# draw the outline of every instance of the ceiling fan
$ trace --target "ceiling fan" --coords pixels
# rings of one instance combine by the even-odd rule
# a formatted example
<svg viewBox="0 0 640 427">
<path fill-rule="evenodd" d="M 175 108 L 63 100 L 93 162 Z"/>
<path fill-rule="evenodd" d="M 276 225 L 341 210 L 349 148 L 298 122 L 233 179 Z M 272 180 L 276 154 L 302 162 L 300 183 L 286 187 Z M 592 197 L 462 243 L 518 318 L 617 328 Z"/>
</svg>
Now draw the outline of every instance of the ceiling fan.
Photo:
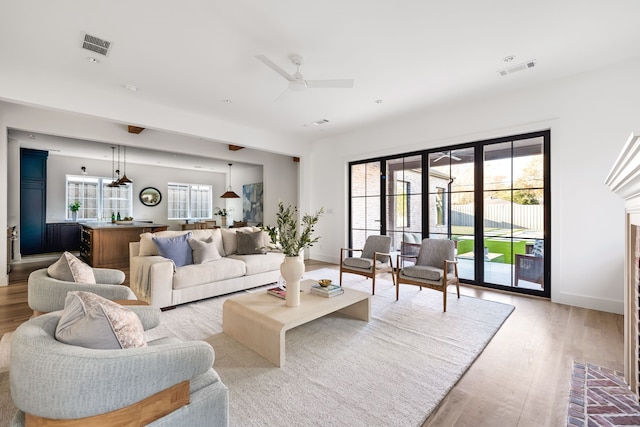
<svg viewBox="0 0 640 427">
<path fill-rule="evenodd" d="M 293 55 L 290 57 L 291 61 L 296 67 L 296 72 L 291 75 L 264 55 L 257 55 L 254 57 L 289 81 L 289 89 L 293 91 L 302 91 L 308 88 L 352 88 L 354 85 L 354 80 L 352 79 L 315 80 L 305 80 L 300 72 L 300 66 L 304 63 L 304 58 L 299 55 Z"/>
</svg>

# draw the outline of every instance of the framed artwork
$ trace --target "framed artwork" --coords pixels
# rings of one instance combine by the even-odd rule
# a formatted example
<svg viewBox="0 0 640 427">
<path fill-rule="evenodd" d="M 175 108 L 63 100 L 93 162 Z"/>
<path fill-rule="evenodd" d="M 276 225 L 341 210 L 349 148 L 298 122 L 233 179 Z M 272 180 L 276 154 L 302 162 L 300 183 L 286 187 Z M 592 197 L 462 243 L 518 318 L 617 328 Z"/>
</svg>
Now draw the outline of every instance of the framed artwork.
<svg viewBox="0 0 640 427">
<path fill-rule="evenodd" d="M 242 197 L 243 215 L 243 220 L 248 222 L 262 224 L 263 222 L 263 183 L 247 184 L 243 185 Z"/>
</svg>

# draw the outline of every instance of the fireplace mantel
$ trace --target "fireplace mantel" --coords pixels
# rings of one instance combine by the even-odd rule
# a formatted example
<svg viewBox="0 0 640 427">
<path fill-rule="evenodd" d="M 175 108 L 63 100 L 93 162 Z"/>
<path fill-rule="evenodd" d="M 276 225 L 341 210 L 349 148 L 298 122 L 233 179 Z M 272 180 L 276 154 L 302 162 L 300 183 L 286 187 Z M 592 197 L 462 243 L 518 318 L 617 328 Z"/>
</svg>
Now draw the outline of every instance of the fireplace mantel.
<svg viewBox="0 0 640 427">
<path fill-rule="evenodd" d="M 640 198 L 640 136 L 636 135 L 632 133 L 623 148 L 612 168 L 605 182 L 613 192 L 619 195 L 626 200 L 632 199 L 636 197 Z"/>
<path fill-rule="evenodd" d="M 632 133 L 623 148 L 612 168 L 605 182 L 613 192 L 617 194 L 625 200 L 625 213 L 626 217 L 625 226 L 625 260 L 624 283 L 624 370 L 625 380 L 638 398 L 640 394 L 640 344 L 639 340 L 640 328 L 639 324 L 640 314 L 640 164 L 640 137 Z"/>
</svg>

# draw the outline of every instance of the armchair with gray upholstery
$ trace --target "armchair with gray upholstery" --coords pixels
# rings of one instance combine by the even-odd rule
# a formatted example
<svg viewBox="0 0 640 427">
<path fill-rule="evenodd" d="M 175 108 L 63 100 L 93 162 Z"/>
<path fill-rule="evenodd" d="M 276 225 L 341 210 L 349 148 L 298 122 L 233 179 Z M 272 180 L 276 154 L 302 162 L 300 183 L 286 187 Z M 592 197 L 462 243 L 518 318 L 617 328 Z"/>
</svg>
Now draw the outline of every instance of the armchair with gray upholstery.
<svg viewBox="0 0 640 427">
<path fill-rule="evenodd" d="M 63 312 L 55 312 L 33 318 L 23 324 L 15 331 L 12 341 L 10 371 L 11 396 L 18 411 L 10 426 L 24 426 L 27 419 L 35 425 L 96 426 L 165 426 L 169 427 L 206 426 L 228 426 L 228 390 L 213 369 L 214 351 L 205 341 L 182 341 L 176 338 L 163 338 L 149 342 L 146 347 L 111 350 L 99 350 L 65 344 L 55 339 L 55 330 Z M 158 325 L 161 310 L 148 306 L 126 306 L 138 315 L 145 330 Z"/>
<path fill-rule="evenodd" d="M 63 309 L 67 293 L 71 291 L 82 291 L 91 292 L 110 300 L 138 299 L 129 287 L 121 285 L 125 279 L 125 274 L 120 270 L 101 268 L 92 268 L 97 284 L 86 284 L 59 280 L 49 276 L 46 267 L 32 272 L 28 279 L 28 305 L 33 310 L 35 315 L 46 313 Z"/>
<path fill-rule="evenodd" d="M 460 298 L 459 283 L 457 264 L 455 257 L 455 244 L 452 240 L 444 239 L 433 239 L 427 238 L 422 240 L 421 246 L 417 256 L 413 255 L 398 255 L 397 260 L 397 277 L 396 300 L 399 300 L 399 294 L 400 284 L 409 284 L 436 290 L 443 292 L 443 311 L 446 312 L 447 300 L 447 287 L 451 284 L 455 284 L 458 298 Z M 404 262 L 405 258 L 416 263 L 405 267 Z"/>
<path fill-rule="evenodd" d="M 364 248 L 360 249 L 345 248 L 341 248 L 340 259 L 340 269 L 339 282 L 341 287 L 343 273 L 350 273 L 372 278 L 372 294 L 375 295 L 375 286 L 376 276 L 383 272 L 390 272 L 395 287 L 395 278 L 393 272 L 393 265 L 390 252 L 392 240 L 390 236 L 373 235 L 368 237 L 365 242 Z M 361 252 L 361 257 L 348 256 L 352 252 Z"/>
</svg>

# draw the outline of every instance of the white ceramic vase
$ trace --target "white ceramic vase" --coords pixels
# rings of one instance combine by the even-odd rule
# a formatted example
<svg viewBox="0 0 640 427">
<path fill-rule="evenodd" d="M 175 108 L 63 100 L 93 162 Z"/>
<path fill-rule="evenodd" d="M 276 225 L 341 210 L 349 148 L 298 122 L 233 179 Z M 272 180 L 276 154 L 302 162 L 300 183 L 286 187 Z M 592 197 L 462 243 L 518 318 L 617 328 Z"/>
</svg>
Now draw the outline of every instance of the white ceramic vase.
<svg viewBox="0 0 640 427">
<path fill-rule="evenodd" d="M 305 271 L 305 267 L 304 262 L 300 256 L 290 257 L 291 256 L 286 256 L 283 263 L 281 264 L 280 269 L 282 275 L 286 282 L 286 306 L 291 307 L 298 307 L 300 304 L 300 281 Z"/>
<path fill-rule="evenodd" d="M 77 211 L 73 211 L 71 212 L 72 216 L 72 220 L 73 222 L 77 222 L 78 211 L 77 213 Z"/>
</svg>

